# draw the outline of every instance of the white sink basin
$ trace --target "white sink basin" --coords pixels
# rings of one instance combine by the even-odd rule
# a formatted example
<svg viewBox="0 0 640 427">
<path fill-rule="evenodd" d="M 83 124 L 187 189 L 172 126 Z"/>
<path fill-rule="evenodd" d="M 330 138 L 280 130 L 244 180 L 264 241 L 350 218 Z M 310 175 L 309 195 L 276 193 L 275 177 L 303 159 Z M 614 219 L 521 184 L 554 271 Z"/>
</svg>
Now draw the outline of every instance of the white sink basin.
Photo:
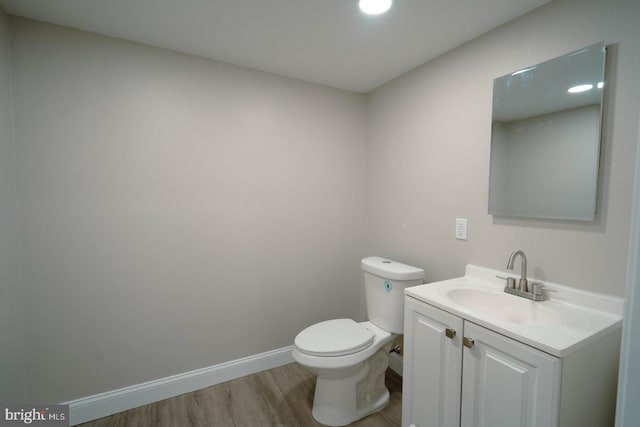
<svg viewBox="0 0 640 427">
<path fill-rule="evenodd" d="M 503 292 L 471 288 L 453 288 L 445 291 L 445 295 L 453 301 L 461 306 L 465 307 L 479 314 L 513 323 L 532 324 L 546 324 L 548 325 L 564 323 L 562 314 L 553 308 L 533 301 L 507 294 Z"/>
<path fill-rule="evenodd" d="M 449 312 L 462 318 L 481 325 L 559 357 L 564 357 L 590 340 L 596 339 L 614 328 L 621 328 L 623 300 L 619 298 L 596 294 L 550 283 L 543 283 L 545 287 L 556 290 L 548 300 L 538 302 L 510 294 L 504 293 L 504 280 L 496 279 L 497 275 L 505 276 L 504 272 L 468 265 L 464 277 L 407 288 L 405 294 Z"/>
</svg>

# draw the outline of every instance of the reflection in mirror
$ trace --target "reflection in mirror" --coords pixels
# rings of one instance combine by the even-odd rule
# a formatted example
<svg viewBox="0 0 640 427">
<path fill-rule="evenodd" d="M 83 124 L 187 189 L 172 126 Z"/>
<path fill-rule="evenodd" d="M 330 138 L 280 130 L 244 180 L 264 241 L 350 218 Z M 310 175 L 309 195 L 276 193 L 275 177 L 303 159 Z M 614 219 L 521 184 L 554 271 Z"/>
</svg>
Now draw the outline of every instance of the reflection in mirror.
<svg viewBox="0 0 640 427">
<path fill-rule="evenodd" d="M 501 216 L 591 221 L 595 218 L 604 78 L 606 45 L 602 42 L 568 54 L 494 79 L 489 207 L 489 214 Z"/>
</svg>

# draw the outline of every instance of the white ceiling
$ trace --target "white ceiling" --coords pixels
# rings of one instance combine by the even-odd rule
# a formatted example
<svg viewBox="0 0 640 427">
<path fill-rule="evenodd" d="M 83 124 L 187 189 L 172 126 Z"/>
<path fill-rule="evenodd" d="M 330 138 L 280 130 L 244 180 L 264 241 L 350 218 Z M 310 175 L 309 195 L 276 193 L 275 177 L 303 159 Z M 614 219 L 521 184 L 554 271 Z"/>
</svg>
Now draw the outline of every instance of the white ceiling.
<svg viewBox="0 0 640 427">
<path fill-rule="evenodd" d="M 0 6 L 8 13 L 197 55 L 229 63 L 347 90 L 366 93 L 417 66 L 545 3 L 550 0 L 396 0 L 390 12 L 381 16 L 365 16 L 358 11 L 357 0 L 0 0 Z"/>
</svg>

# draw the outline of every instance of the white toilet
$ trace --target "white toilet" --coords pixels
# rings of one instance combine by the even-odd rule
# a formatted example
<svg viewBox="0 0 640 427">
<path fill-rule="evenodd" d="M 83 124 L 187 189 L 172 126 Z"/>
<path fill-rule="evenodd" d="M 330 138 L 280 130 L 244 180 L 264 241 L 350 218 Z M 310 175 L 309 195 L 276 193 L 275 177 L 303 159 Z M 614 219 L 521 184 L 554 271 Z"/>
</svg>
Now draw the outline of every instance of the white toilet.
<svg viewBox="0 0 640 427">
<path fill-rule="evenodd" d="M 337 319 L 321 322 L 308 327 L 297 335 L 294 342 L 293 357 L 297 362 L 317 375 L 312 415 L 320 423 L 332 426 L 346 425 L 381 409 L 388 403 L 390 397 L 384 382 L 392 340 L 403 332 L 404 288 L 422 284 L 424 270 L 378 257 L 369 257 L 362 260 L 361 265 L 364 275 L 368 321 L 359 323 L 349 319 Z"/>
</svg>

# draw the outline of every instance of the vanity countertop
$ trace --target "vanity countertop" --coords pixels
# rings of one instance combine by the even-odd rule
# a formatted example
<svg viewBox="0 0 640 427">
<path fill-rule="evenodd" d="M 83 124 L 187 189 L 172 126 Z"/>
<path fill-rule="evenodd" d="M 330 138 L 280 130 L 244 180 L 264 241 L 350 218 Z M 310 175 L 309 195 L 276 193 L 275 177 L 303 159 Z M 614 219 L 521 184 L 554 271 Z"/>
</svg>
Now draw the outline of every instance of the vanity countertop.
<svg viewBox="0 0 640 427">
<path fill-rule="evenodd" d="M 457 278 L 411 287 L 405 289 L 406 295 L 431 305 L 558 357 L 565 357 L 581 347 L 622 326 L 623 299 L 613 296 L 603 295 L 529 278 L 530 283 L 542 283 L 545 289 L 546 301 L 536 302 L 504 292 L 505 280 L 496 276 L 519 278 L 515 274 L 467 264 L 465 276 Z"/>
</svg>

